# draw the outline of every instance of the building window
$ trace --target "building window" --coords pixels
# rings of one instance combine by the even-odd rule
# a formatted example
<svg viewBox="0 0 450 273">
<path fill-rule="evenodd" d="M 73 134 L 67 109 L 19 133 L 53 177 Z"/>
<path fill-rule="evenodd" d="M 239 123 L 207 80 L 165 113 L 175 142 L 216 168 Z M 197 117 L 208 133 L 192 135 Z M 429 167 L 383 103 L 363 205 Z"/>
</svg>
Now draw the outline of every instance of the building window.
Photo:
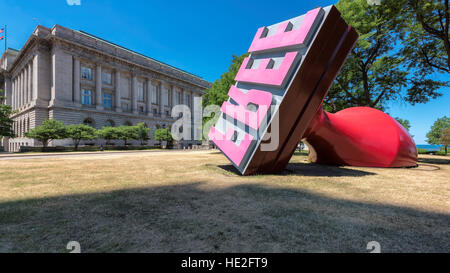
<svg viewBox="0 0 450 273">
<path fill-rule="evenodd" d="M 92 94 L 92 90 L 84 89 L 82 89 L 82 104 L 85 105 L 93 105 Z"/>
<path fill-rule="evenodd" d="M 121 107 L 124 112 L 128 112 L 129 110 L 129 104 L 127 103 L 122 103 Z"/>
<path fill-rule="evenodd" d="M 186 97 L 185 105 L 189 106 L 190 108 L 191 104 L 191 95 L 190 94 L 186 94 L 185 99 Z"/>
<path fill-rule="evenodd" d="M 157 109 L 154 108 L 153 110 L 153 114 L 157 114 Z"/>
<path fill-rule="evenodd" d="M 106 123 L 106 127 L 115 127 L 115 122 L 112 120 L 107 120 Z"/>
<path fill-rule="evenodd" d="M 94 127 L 94 123 L 93 119 L 89 118 L 85 118 L 87 119 L 84 119 L 83 124 L 89 126 Z"/>
<path fill-rule="evenodd" d="M 137 86 L 137 97 L 138 101 L 144 101 L 144 86 L 143 82 L 138 81 Z"/>
<path fill-rule="evenodd" d="M 103 95 L 103 107 L 106 109 L 111 109 L 112 107 L 112 94 L 106 94 L 108 93 L 104 94 Z"/>
<path fill-rule="evenodd" d="M 112 75 L 111 73 L 107 71 L 103 71 L 103 83 L 108 85 L 112 85 Z"/>
<path fill-rule="evenodd" d="M 169 116 L 169 110 L 166 110 L 166 116 Z"/>
<path fill-rule="evenodd" d="M 176 92 L 175 105 L 177 105 L 181 104 L 181 92 L 178 91 Z"/>
<path fill-rule="evenodd" d="M 157 104 L 157 88 L 152 88 L 151 97 L 151 101 L 153 104 Z"/>
<path fill-rule="evenodd" d="M 164 88 L 163 91 L 163 105 L 165 106 L 169 106 L 169 92 L 168 90 Z"/>
<path fill-rule="evenodd" d="M 82 67 L 81 71 L 82 77 L 83 78 L 81 79 L 92 80 L 92 69 L 90 68 L 84 67 Z"/>
</svg>

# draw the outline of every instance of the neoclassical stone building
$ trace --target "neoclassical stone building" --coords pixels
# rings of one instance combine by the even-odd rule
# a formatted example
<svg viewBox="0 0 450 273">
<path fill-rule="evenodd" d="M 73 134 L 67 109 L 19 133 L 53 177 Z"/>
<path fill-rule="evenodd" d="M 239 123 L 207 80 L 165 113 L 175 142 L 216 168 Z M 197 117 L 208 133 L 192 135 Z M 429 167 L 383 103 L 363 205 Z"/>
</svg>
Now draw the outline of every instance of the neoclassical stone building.
<svg viewBox="0 0 450 273">
<path fill-rule="evenodd" d="M 6 151 L 17 151 L 22 146 L 40 146 L 38 142 L 24 137 L 25 133 L 39 125 L 45 120 L 51 118 L 61 121 L 68 125 L 84 123 L 99 128 L 106 126 L 135 125 L 140 122 L 145 122 L 152 132 L 159 127 L 169 127 L 176 120 L 170 116 L 172 107 L 181 103 L 192 108 L 196 97 L 201 97 L 205 89 L 210 87 L 210 83 L 196 76 L 81 31 L 76 31 L 57 25 L 51 29 L 39 24 L 20 51 L 9 49 L 2 55 L 0 62 L 0 86 L 6 98 L 3 102 L 11 105 L 16 112 L 13 116 L 16 139 L 3 139 L 2 144 Z M 70 140 L 54 141 L 51 145 L 71 145 Z"/>
</svg>

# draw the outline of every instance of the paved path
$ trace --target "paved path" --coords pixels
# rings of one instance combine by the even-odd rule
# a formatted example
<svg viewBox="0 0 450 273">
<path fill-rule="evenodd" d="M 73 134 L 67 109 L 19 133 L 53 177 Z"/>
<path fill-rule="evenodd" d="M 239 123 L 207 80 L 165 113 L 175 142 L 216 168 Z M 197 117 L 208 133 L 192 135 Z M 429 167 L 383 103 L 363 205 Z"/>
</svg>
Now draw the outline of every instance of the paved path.
<svg viewBox="0 0 450 273">
<path fill-rule="evenodd" d="M 63 158 L 82 157 L 87 157 L 85 156 L 93 157 L 110 156 L 133 155 L 139 155 L 153 153 L 172 153 L 179 152 L 183 153 L 194 152 L 201 152 L 214 151 L 212 150 L 149 150 L 145 151 L 116 151 L 94 152 L 86 152 L 64 153 L 48 153 L 26 154 L 7 154 L 9 153 L 0 154 L 0 160 L 15 160 L 28 159 L 51 158 Z"/>
</svg>

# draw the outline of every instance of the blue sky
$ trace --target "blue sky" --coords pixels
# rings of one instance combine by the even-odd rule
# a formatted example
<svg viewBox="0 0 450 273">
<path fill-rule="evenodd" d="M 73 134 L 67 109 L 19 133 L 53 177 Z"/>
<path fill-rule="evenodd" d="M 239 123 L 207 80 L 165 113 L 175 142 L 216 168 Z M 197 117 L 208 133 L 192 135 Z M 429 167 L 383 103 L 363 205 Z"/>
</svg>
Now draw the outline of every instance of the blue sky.
<svg viewBox="0 0 450 273">
<path fill-rule="evenodd" d="M 306 1 L 265 1 L 235 0 L 183 1 L 179 0 L 165 1 L 81 0 L 81 5 L 68 5 L 67 0 L 0 0 L 0 25 L 8 25 L 8 46 L 20 49 L 38 23 L 50 27 L 56 24 L 78 30 L 82 30 L 200 76 L 212 82 L 228 69 L 232 54 L 240 55 L 246 52 L 258 28 L 300 15 L 318 6 L 327 6 L 337 1 L 310 0 Z M 417 144 L 425 144 L 426 133 L 436 119 L 445 115 L 450 116 L 450 89 L 442 90 L 444 96 L 427 104 L 413 106 L 400 102 L 390 103 L 388 111 L 392 116 L 410 120 L 412 127 L 411 131 Z M 1 53 L 4 45 L 0 45 Z M 78 2 L 73 0 L 68 2 Z"/>
</svg>

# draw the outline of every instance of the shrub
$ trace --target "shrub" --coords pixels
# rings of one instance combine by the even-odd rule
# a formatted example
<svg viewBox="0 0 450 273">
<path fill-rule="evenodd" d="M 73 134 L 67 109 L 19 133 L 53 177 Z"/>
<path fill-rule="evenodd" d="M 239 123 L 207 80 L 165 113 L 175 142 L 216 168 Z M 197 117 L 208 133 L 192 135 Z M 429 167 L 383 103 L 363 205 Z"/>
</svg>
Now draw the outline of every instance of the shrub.
<svg viewBox="0 0 450 273">
<path fill-rule="evenodd" d="M 106 145 L 110 145 L 112 139 L 118 139 L 118 128 L 112 127 L 103 127 L 103 128 L 99 130 L 98 129 L 96 133 L 98 138 L 104 139 L 106 141 Z"/>
<path fill-rule="evenodd" d="M 75 150 L 77 150 L 80 142 L 82 140 L 91 140 L 96 138 L 96 129 L 93 128 L 89 126 L 82 124 L 78 124 L 76 125 L 71 125 L 67 127 L 67 136 L 71 138 L 72 138 L 75 148 Z"/>
<path fill-rule="evenodd" d="M 41 142 L 44 148 L 47 147 L 49 142 L 53 140 L 67 138 L 67 128 L 63 122 L 57 121 L 53 119 L 49 119 L 44 121 L 41 126 L 35 128 L 31 130 L 25 134 L 26 137 L 35 139 Z"/>
<path fill-rule="evenodd" d="M 428 154 L 429 153 L 427 149 L 418 149 L 418 154 Z"/>
<path fill-rule="evenodd" d="M 117 139 L 123 140 L 125 146 L 128 145 L 128 141 L 131 140 L 135 140 L 139 139 L 139 137 L 137 133 L 137 126 L 121 126 L 116 128 L 117 132 Z"/>
<path fill-rule="evenodd" d="M 138 138 L 141 142 L 141 146 L 142 145 L 146 144 L 144 142 L 148 141 L 150 138 L 150 129 L 142 122 L 143 123 L 139 123 L 136 127 L 136 131 Z"/>
<path fill-rule="evenodd" d="M 155 140 L 158 141 L 165 141 L 169 142 L 173 141 L 173 138 L 169 130 L 170 129 L 164 128 L 162 129 L 157 129 L 155 132 Z"/>
</svg>

